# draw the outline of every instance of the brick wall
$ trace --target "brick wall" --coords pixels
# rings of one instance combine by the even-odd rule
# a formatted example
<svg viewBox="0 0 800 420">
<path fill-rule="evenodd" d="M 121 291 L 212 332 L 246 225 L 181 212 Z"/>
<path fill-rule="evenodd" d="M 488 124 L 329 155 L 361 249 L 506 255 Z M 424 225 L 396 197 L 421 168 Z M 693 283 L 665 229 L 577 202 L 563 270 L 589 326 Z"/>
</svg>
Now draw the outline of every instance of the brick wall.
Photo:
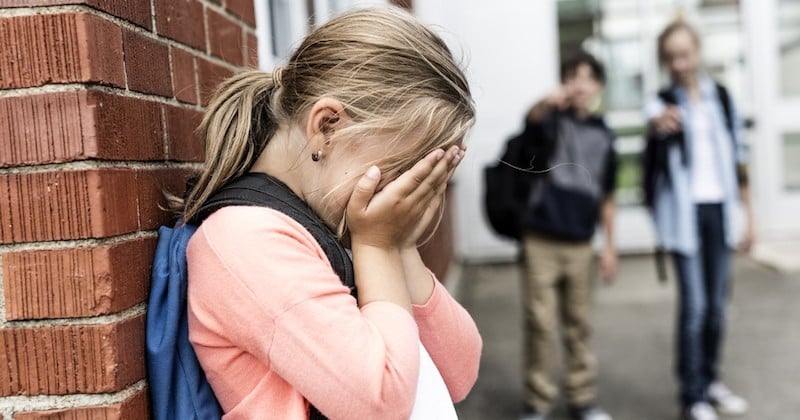
<svg viewBox="0 0 800 420">
<path fill-rule="evenodd" d="M 144 319 L 150 266 L 158 225 L 169 222 L 169 215 L 159 209 L 163 190 L 182 193 L 183 179 L 202 159 L 202 151 L 192 132 L 215 84 L 242 67 L 256 65 L 255 19 L 252 0 L 0 0 L 0 14 L 0 419 L 17 419 L 147 418 L 144 348 Z"/>
</svg>

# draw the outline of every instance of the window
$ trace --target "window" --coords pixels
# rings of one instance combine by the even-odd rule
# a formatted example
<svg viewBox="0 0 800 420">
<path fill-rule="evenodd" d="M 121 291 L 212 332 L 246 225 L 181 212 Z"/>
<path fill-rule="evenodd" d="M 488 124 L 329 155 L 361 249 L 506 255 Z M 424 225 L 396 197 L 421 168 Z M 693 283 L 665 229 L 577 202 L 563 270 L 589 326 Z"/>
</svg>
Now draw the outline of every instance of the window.
<svg viewBox="0 0 800 420">
<path fill-rule="evenodd" d="M 786 133 L 783 137 L 783 170 L 784 188 L 791 191 L 800 192 L 800 131 L 793 133 Z"/>
<path fill-rule="evenodd" d="M 292 36 L 292 26 L 291 6 L 289 0 L 269 0 L 270 35 L 271 45 L 271 51 L 273 56 L 283 58 L 289 55 L 293 41 Z"/>
<path fill-rule="evenodd" d="M 783 96 L 800 96 L 800 78 L 797 77 L 797 69 L 800 68 L 800 3 L 796 0 L 780 0 L 778 4 L 779 9 L 778 16 L 779 55 L 780 87 Z"/>
</svg>

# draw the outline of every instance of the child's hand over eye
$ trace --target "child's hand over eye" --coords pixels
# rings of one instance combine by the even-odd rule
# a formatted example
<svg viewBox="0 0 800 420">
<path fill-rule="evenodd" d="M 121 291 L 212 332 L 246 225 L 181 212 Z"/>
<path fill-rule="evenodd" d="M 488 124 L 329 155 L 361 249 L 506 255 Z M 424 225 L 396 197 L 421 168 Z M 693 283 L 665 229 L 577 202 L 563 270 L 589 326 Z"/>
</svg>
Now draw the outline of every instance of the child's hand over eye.
<svg viewBox="0 0 800 420">
<path fill-rule="evenodd" d="M 433 233 L 433 228 L 441 213 L 441 209 L 446 193 L 446 189 L 456 170 L 459 163 L 462 161 L 465 151 L 463 147 L 452 146 L 447 152 L 447 156 L 453 156 L 453 160 L 447 175 L 437 187 L 437 193 L 430 201 L 428 207 L 416 225 L 415 229 L 411 236 L 413 240 L 403 245 L 407 248 L 416 248 Z"/>
<path fill-rule="evenodd" d="M 435 209 L 431 211 L 433 202 L 440 200 L 454 169 L 461 157 L 458 146 L 453 146 L 448 152 L 438 149 L 430 153 L 411 168 L 396 179 L 390 182 L 379 192 L 375 191 L 380 182 L 381 175 L 377 167 L 371 167 L 358 182 L 352 194 L 347 207 L 347 218 L 352 242 L 387 249 L 401 249 L 417 242 L 435 213 Z"/>
</svg>

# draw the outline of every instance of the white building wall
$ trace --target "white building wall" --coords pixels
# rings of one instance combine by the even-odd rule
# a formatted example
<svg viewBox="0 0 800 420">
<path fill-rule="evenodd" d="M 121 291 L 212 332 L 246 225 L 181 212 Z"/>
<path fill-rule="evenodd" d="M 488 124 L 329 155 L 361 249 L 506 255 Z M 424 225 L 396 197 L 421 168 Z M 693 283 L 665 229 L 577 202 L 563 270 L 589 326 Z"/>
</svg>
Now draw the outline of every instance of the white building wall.
<svg viewBox="0 0 800 420">
<path fill-rule="evenodd" d="M 455 183 L 456 202 L 454 202 L 456 257 L 472 260 L 487 260 L 511 258 L 516 252 L 512 243 L 501 240 L 490 231 L 483 213 L 483 168 L 491 161 L 498 158 L 507 139 L 521 128 L 524 114 L 536 99 L 555 87 L 558 81 L 557 22 L 555 0 L 507 0 L 500 2 L 473 0 L 414 0 L 414 13 L 424 22 L 436 26 L 455 54 L 463 57 L 477 108 L 477 122 L 468 139 L 467 155 L 457 173 Z"/>
</svg>

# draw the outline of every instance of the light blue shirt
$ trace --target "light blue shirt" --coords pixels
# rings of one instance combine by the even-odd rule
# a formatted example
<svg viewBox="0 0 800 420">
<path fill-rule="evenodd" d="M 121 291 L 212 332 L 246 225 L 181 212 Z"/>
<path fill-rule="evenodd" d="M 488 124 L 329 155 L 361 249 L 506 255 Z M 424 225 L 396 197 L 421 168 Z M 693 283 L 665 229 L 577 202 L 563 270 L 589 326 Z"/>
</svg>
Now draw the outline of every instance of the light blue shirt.
<svg viewBox="0 0 800 420">
<path fill-rule="evenodd" d="M 671 183 L 662 175 L 656 177 L 655 202 L 652 214 L 656 230 L 661 246 L 668 250 L 690 255 L 697 253 L 699 242 L 695 206 L 692 191 L 692 167 L 711 163 L 694 161 L 692 154 L 691 102 L 686 91 L 681 86 L 673 85 L 669 88 L 675 94 L 681 113 L 686 144 L 687 166 L 682 163 L 680 147 L 676 144 L 671 146 L 668 152 L 668 166 L 671 177 Z M 741 136 L 743 125 L 731 100 L 731 113 L 734 123 L 733 141 L 726 125 L 726 120 L 715 82 L 704 74 L 699 81 L 701 101 L 707 106 L 714 146 L 719 161 L 715 165 L 725 193 L 722 203 L 726 242 L 732 249 L 736 244 L 733 216 L 739 196 L 736 174 L 736 164 L 746 162 L 747 152 Z M 648 121 L 662 113 L 667 106 L 659 97 L 655 97 L 645 106 L 645 115 Z"/>
</svg>

